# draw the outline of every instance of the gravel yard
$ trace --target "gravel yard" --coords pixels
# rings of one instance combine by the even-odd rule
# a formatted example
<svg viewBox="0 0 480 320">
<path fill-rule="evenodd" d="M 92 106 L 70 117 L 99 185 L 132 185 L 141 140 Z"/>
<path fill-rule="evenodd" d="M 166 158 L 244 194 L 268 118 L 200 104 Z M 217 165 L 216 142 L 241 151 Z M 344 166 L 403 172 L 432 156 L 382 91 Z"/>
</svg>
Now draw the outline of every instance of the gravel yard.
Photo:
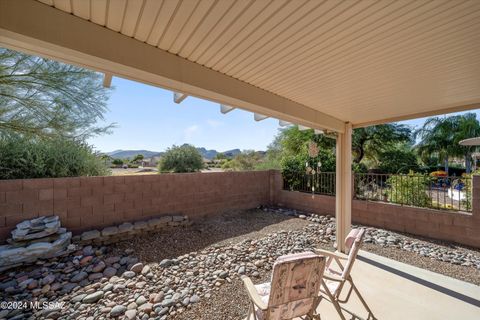
<svg viewBox="0 0 480 320">
<path fill-rule="evenodd" d="M 219 319 L 244 319 L 248 308 L 248 300 L 239 276 L 243 274 L 250 276 L 256 284 L 267 281 L 271 274 L 271 267 L 277 257 L 284 254 L 304 251 L 317 247 L 333 250 L 335 223 L 334 217 L 313 215 L 292 210 L 273 208 L 257 209 L 231 212 L 198 222 L 187 228 L 143 235 L 134 239 L 99 248 L 83 247 L 70 256 L 56 259 L 32 267 L 16 270 L 0 275 L 0 296 L 1 300 L 32 301 L 56 301 L 65 303 L 62 310 L 26 312 L 0 310 L 0 318 L 25 319 L 32 315 L 36 318 L 83 319 L 104 319 L 121 316 L 130 319 Z M 364 250 L 480 285 L 480 252 L 465 248 L 373 228 L 367 228 Z"/>
</svg>

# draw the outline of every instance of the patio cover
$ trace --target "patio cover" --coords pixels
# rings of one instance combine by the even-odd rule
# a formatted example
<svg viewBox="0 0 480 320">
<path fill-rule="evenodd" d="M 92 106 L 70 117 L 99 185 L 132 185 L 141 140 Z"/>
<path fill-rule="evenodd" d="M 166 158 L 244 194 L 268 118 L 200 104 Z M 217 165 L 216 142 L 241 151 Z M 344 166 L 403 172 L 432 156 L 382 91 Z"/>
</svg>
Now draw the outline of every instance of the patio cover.
<svg viewBox="0 0 480 320">
<path fill-rule="evenodd" d="M 204 0 L 200 1 L 158 0 L 0 0 L 0 46 L 54 59 L 210 100 L 312 128 L 337 132 L 337 237 L 344 238 L 350 226 L 351 212 L 351 128 L 478 108 L 480 104 L 480 0 L 393 1 L 281 0 L 266 1 Z"/>
</svg>

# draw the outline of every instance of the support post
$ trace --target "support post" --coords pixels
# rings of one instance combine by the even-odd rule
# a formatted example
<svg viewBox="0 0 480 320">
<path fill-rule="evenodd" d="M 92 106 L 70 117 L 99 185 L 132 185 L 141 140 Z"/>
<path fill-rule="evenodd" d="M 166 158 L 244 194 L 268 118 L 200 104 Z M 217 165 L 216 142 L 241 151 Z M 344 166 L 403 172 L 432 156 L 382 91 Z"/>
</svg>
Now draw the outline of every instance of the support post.
<svg viewBox="0 0 480 320">
<path fill-rule="evenodd" d="M 110 73 L 104 73 L 103 84 L 103 85 L 105 88 L 109 88 L 111 87 L 112 77 L 113 75 Z"/>
<path fill-rule="evenodd" d="M 346 252 L 344 241 L 350 230 L 351 226 L 352 194 L 352 171 L 351 167 L 352 159 L 352 123 L 346 123 L 344 133 L 339 133 L 336 142 L 336 233 L 337 251 Z"/>
</svg>

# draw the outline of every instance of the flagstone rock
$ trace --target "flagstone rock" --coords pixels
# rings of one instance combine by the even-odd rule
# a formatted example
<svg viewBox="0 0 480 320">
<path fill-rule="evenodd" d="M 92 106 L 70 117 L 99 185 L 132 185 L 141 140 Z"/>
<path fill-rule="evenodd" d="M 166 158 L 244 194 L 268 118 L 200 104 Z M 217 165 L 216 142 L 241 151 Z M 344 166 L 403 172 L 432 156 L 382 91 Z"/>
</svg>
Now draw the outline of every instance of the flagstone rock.
<svg viewBox="0 0 480 320">
<path fill-rule="evenodd" d="M 43 217 L 22 221 L 16 227 L 11 233 L 13 237 L 5 241 L 9 244 L 0 246 L 0 272 L 6 270 L 17 267 L 24 264 L 30 264 L 34 263 L 40 259 L 47 259 L 68 253 L 69 247 L 71 240 L 72 234 L 65 229 L 60 227 L 60 221 L 58 216 Z"/>
<path fill-rule="evenodd" d="M 83 241 L 92 240 L 99 238 L 100 238 L 101 234 L 98 230 L 92 230 L 84 232 L 83 232 L 81 236 L 81 240 Z"/>
<path fill-rule="evenodd" d="M 134 227 L 132 223 L 122 223 L 122 224 L 118 226 L 118 233 L 122 233 L 129 232 L 134 230 Z"/>
</svg>

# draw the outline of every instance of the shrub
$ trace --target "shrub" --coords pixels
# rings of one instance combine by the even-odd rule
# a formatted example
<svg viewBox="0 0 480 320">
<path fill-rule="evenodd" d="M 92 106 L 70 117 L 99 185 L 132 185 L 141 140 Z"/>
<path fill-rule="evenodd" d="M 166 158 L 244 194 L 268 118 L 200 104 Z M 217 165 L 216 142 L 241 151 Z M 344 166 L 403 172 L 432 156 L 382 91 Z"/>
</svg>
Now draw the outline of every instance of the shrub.
<svg viewBox="0 0 480 320">
<path fill-rule="evenodd" d="M 395 203 L 421 207 L 430 207 L 432 199 L 426 192 L 427 187 L 430 182 L 430 178 L 427 175 L 411 174 L 405 175 L 393 175 L 387 180 L 387 184 L 391 187 L 385 191 L 389 201 Z"/>
<path fill-rule="evenodd" d="M 190 172 L 194 172 L 198 171 L 203 168 L 203 160 L 201 155 L 195 147 L 191 145 L 185 144 L 181 146 L 175 146 L 175 145 L 168 149 L 162 157 L 159 164 L 159 172 L 172 172 L 179 173 Z"/>
<path fill-rule="evenodd" d="M 114 159 L 112 162 L 113 165 L 119 166 L 123 165 L 124 161 L 121 159 Z"/>
<path fill-rule="evenodd" d="M 18 179 L 41 178 L 69 177 L 82 176 L 96 176 L 107 175 L 110 173 L 103 161 L 94 154 L 90 146 L 85 143 L 62 138 L 42 139 L 37 139 L 14 135 L 0 136 L 0 179 Z"/>
<path fill-rule="evenodd" d="M 379 168 L 382 173 L 394 173 L 392 174 L 408 173 L 410 170 L 417 171 L 419 167 L 416 155 L 414 153 L 410 148 L 404 147 L 406 148 L 393 148 L 380 152 L 378 157 L 379 163 Z"/>
</svg>

